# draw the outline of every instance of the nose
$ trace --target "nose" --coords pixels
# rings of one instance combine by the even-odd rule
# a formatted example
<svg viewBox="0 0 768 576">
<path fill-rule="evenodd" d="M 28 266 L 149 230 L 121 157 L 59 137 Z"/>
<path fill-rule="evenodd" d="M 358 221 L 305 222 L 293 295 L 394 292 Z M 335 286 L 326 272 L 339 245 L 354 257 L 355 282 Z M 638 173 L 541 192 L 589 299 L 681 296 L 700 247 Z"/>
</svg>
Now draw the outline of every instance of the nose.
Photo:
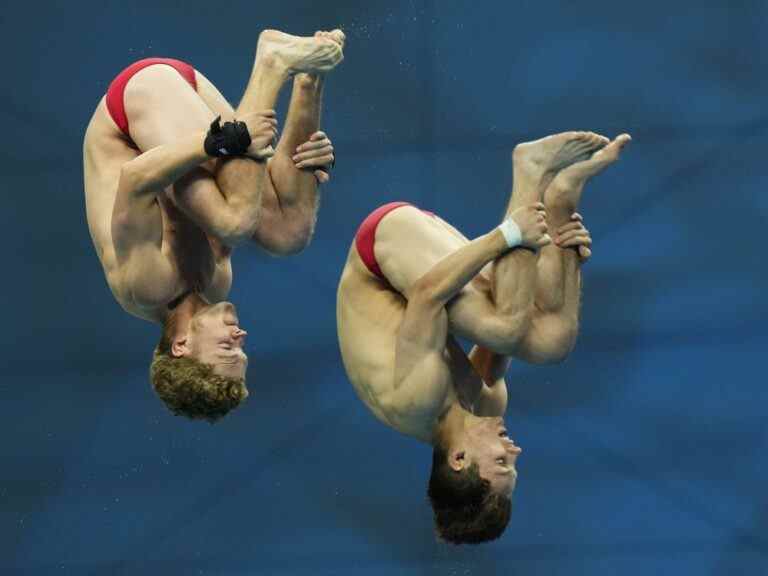
<svg viewBox="0 0 768 576">
<path fill-rule="evenodd" d="M 234 331 L 233 333 L 233 337 L 236 338 L 243 338 L 247 336 L 247 332 L 241 328 L 237 327 Z"/>
<path fill-rule="evenodd" d="M 507 452 L 511 454 L 517 455 L 521 453 L 522 449 L 518 446 L 514 444 L 511 440 L 505 439 L 504 443 L 504 447 Z"/>
</svg>

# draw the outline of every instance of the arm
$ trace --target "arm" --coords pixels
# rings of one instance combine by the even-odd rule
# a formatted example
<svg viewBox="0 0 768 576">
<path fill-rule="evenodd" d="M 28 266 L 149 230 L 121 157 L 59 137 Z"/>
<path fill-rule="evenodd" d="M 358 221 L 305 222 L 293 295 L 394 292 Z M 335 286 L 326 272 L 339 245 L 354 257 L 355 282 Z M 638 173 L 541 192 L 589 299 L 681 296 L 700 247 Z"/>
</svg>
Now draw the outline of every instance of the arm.
<svg viewBox="0 0 768 576">
<path fill-rule="evenodd" d="M 485 382 L 477 402 L 476 413 L 482 416 L 502 416 L 506 411 L 508 396 L 505 375 L 510 364 L 510 357 L 497 354 L 486 348 L 475 345 L 468 356 L 475 370 Z"/>
<path fill-rule="evenodd" d="M 113 242 L 121 277 L 121 284 L 134 302 L 140 305 L 151 306 L 164 303 L 172 296 L 174 272 L 171 264 L 161 251 L 162 243 L 162 215 L 156 196 L 185 172 L 207 160 L 203 147 L 204 133 L 191 135 L 175 144 L 160 146 L 142 154 L 122 167 L 111 222 Z"/>
<path fill-rule="evenodd" d="M 443 358 L 448 336 L 448 319 L 445 306 L 474 276 L 484 265 L 509 249 L 501 231 L 496 230 L 476 239 L 443 259 L 413 284 L 407 291 L 408 302 L 403 320 L 399 330 L 396 347 L 394 392 L 388 402 L 395 413 L 406 414 L 434 415 L 441 409 L 448 393 L 451 380 L 449 370 Z"/>
</svg>

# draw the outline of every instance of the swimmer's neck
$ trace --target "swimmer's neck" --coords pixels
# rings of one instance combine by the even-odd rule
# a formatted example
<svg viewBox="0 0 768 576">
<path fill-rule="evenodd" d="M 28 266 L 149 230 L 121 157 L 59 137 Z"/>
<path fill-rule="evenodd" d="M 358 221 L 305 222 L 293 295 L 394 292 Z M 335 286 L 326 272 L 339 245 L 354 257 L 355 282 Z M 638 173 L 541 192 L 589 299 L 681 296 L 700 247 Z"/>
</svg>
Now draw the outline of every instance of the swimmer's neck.
<svg viewBox="0 0 768 576">
<path fill-rule="evenodd" d="M 452 402 L 446 407 L 437 419 L 433 427 L 431 444 L 450 445 L 452 440 L 462 434 L 466 426 L 467 419 L 476 417 L 463 407 L 456 397 Z"/>
<path fill-rule="evenodd" d="M 166 321 L 173 315 L 174 333 L 170 335 L 172 342 L 185 335 L 188 331 L 189 325 L 193 316 L 200 310 L 210 305 L 199 293 L 191 292 L 184 297 L 174 309 L 167 312 Z"/>
</svg>

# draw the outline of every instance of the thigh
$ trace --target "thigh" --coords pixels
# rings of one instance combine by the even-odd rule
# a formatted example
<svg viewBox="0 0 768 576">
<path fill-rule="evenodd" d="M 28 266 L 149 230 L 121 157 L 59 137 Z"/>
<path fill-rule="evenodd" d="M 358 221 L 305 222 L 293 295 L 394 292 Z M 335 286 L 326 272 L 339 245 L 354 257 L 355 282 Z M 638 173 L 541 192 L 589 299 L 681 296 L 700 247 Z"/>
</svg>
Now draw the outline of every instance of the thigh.
<svg viewBox="0 0 768 576">
<path fill-rule="evenodd" d="M 391 285 L 407 298 L 411 286 L 443 258 L 467 244 L 469 240 L 452 226 L 440 218 L 427 215 L 416 208 L 405 206 L 388 213 L 377 226 L 374 250 L 377 262 L 383 273 Z M 499 322 L 491 296 L 490 283 L 482 272 L 472 280 L 446 307 L 451 332 L 481 345 L 486 345 L 496 341 Z"/>
<path fill-rule="evenodd" d="M 124 101 L 131 137 L 139 149 L 143 152 L 158 146 L 174 142 L 192 133 L 207 131 L 212 121 L 220 112 L 211 108 L 207 103 L 174 68 L 166 65 L 154 65 L 143 69 L 130 79 L 125 90 Z M 224 198 L 213 174 L 216 166 L 211 162 L 184 175 L 167 191 L 169 199 L 193 222 L 199 226 L 210 236 L 214 236 L 223 228 L 222 221 L 224 217 Z M 214 86 L 196 72 L 197 85 L 206 96 L 221 108 L 226 102 Z"/>
<path fill-rule="evenodd" d="M 159 64 L 141 70 L 131 78 L 126 87 L 124 101 L 132 139 L 142 151 L 174 140 L 187 133 L 208 129 L 213 118 L 220 115 L 223 121 L 230 121 L 234 116 L 234 111 L 231 105 L 211 81 L 199 71 L 195 70 L 197 90 L 193 89 L 179 73 L 170 66 Z"/>
<path fill-rule="evenodd" d="M 468 241 L 453 234 L 435 218 L 412 206 L 403 206 L 386 214 L 378 224 L 375 234 L 374 252 L 377 263 L 390 284 L 398 291 L 407 297 L 411 286 L 444 257 L 465 245 Z"/>
<path fill-rule="evenodd" d="M 199 95 L 175 69 L 167 65 L 157 64 L 140 70 L 128 81 L 124 94 L 124 102 L 131 138 L 142 152 L 161 145 L 173 142 L 186 135 L 206 130 L 216 115 Z"/>
<path fill-rule="evenodd" d="M 231 105 L 211 81 L 200 72 L 196 70 L 197 93 L 213 113 L 217 116 L 221 116 L 223 121 L 228 121 L 236 115 Z"/>
</svg>

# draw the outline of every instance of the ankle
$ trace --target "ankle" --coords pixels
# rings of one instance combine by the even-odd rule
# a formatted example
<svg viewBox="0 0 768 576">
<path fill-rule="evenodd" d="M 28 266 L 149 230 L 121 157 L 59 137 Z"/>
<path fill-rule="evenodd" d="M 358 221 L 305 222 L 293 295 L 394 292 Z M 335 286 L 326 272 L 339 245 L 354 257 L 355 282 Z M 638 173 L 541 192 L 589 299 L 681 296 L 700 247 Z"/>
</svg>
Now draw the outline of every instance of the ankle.
<svg viewBox="0 0 768 576">
<path fill-rule="evenodd" d="M 313 92 L 320 88 L 322 84 L 322 75 L 317 75 L 305 73 L 297 73 L 294 79 L 294 89 L 304 90 Z"/>
</svg>

